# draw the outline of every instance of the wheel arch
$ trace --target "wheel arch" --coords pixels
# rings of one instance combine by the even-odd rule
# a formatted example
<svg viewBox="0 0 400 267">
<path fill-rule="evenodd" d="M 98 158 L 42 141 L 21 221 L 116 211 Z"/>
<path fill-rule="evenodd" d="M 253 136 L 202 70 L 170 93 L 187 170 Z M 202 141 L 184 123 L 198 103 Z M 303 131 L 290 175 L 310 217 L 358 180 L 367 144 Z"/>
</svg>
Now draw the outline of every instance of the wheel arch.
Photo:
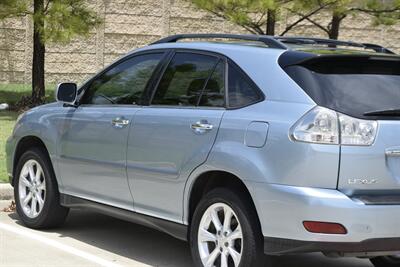
<svg viewBox="0 0 400 267">
<path fill-rule="evenodd" d="M 52 163 L 49 151 L 45 143 L 42 139 L 37 136 L 33 135 L 28 135 L 21 138 L 20 138 L 15 147 L 15 150 L 13 160 L 13 178 L 11 183 L 14 187 L 15 173 L 17 166 L 19 160 L 24 153 L 31 148 L 36 147 L 43 149 L 43 150 L 49 158 Z M 52 166 L 54 172 L 54 168 L 53 163 Z"/>
<path fill-rule="evenodd" d="M 196 175 L 196 178 L 192 180 L 187 191 L 185 208 L 184 217 L 184 222 L 186 222 L 190 225 L 193 214 L 196 207 L 204 195 L 211 190 L 215 188 L 221 187 L 228 188 L 234 191 L 242 193 L 249 202 L 254 210 L 257 217 L 257 223 L 261 230 L 261 225 L 258 213 L 252 196 L 248 188 L 248 187 L 242 179 L 236 175 L 227 171 L 213 170 L 208 170 Z"/>
</svg>

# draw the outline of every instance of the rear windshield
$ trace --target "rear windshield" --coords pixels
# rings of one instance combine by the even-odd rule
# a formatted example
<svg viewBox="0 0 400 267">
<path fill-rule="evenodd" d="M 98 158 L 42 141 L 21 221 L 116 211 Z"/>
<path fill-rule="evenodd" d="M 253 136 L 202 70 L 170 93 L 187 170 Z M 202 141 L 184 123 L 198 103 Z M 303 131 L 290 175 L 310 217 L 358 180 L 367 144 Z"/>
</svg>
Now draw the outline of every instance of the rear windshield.
<svg viewBox="0 0 400 267">
<path fill-rule="evenodd" d="M 390 109 L 400 109 L 400 61 L 395 61 L 352 58 L 332 58 L 328 59 L 322 59 L 300 65 L 286 67 L 285 70 L 291 77 L 318 105 L 323 106 L 354 117 L 372 119 L 371 115 L 367 117 L 363 115 L 368 112 L 385 110 Z M 379 118 L 383 119 L 381 115 Z"/>
</svg>

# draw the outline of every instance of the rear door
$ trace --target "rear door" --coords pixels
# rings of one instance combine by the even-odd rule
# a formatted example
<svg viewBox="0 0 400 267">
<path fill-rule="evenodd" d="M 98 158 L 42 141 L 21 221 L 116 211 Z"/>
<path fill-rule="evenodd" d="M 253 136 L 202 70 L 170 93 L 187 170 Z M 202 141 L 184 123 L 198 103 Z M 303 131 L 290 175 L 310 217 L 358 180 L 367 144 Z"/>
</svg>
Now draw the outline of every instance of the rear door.
<svg viewBox="0 0 400 267">
<path fill-rule="evenodd" d="M 225 98 L 225 59 L 215 55 L 196 52 L 187 52 L 181 51 L 174 54 L 171 59 L 157 85 L 150 106 L 143 108 L 136 113 L 134 125 L 129 135 L 127 157 L 127 168 L 130 187 L 134 197 L 135 210 L 139 212 L 176 221 L 181 221 L 184 184 L 191 171 L 205 161 L 216 137 L 222 116 L 224 112 Z"/>
<path fill-rule="evenodd" d="M 366 57 L 348 56 L 323 58 L 314 60 L 301 66 L 288 67 L 287 71 L 299 84 L 318 104 L 359 119 L 377 122 L 377 131 L 373 145 L 341 145 L 341 154 L 338 185 L 338 189 L 350 195 L 395 195 L 400 193 L 400 57 L 385 57 L 377 55 Z M 361 134 L 369 134 L 367 129 L 360 124 L 345 125 L 341 121 L 342 133 L 341 139 L 343 140 L 343 134 L 352 133 L 358 129 Z"/>
</svg>

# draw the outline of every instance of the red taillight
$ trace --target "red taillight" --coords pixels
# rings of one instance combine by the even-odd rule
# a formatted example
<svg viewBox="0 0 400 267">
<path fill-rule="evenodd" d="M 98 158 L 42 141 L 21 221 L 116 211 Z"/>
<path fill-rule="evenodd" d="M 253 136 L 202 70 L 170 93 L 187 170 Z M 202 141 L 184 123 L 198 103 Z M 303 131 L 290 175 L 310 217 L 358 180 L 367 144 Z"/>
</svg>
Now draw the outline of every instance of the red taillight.
<svg viewBox="0 0 400 267">
<path fill-rule="evenodd" d="M 336 223 L 321 222 L 309 221 L 304 221 L 303 224 L 306 230 L 312 233 L 331 234 L 343 234 L 341 235 L 347 234 L 347 230 L 343 225 Z"/>
</svg>

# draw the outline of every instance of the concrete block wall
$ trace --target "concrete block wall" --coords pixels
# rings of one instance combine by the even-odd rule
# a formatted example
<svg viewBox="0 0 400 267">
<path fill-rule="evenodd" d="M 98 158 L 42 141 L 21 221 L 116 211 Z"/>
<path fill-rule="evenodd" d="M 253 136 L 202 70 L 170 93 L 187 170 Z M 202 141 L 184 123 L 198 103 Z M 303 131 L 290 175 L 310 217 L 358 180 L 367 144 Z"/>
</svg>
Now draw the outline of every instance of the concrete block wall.
<svg viewBox="0 0 400 267">
<path fill-rule="evenodd" d="M 88 4 L 102 17 L 105 23 L 94 30 L 87 36 L 77 38 L 67 45 L 53 44 L 47 45 L 46 54 L 46 83 L 57 83 L 63 81 L 72 81 L 80 83 L 101 69 L 129 51 L 147 44 L 170 34 L 183 33 L 247 33 L 244 29 L 209 13 L 197 9 L 189 2 L 185 0 L 89 0 Z M 10 19 L 0 22 L 0 83 L 31 83 L 32 41 L 33 27 L 30 17 Z M 373 27 L 369 16 L 358 16 L 357 18 L 349 17 L 344 21 L 341 33 L 341 39 L 357 41 L 378 43 L 400 52 L 400 25 L 389 27 Z M 321 37 L 326 37 L 325 33 L 309 24 L 303 24 L 289 34 Z M 277 33 L 281 32 L 289 22 L 296 18 L 282 15 L 282 19 L 277 28 Z M 326 20 L 330 17 L 322 15 L 320 20 Z"/>
</svg>

